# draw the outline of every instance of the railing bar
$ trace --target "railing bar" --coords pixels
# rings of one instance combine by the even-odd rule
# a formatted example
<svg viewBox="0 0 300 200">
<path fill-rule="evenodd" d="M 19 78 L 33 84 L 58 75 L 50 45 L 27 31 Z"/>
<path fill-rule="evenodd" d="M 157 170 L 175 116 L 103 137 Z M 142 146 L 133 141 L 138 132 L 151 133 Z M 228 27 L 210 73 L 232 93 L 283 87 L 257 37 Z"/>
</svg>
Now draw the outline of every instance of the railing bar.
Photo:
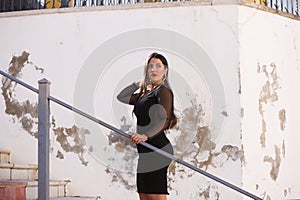
<svg viewBox="0 0 300 200">
<path fill-rule="evenodd" d="M 114 131 L 128 138 L 130 138 L 130 135 L 122 131 L 120 133 L 120 129 L 115 128 L 115 127 L 110 125 L 110 124 L 104 122 L 86 113 L 76 108 L 71 106 L 72 105 L 67 104 L 60 100 L 54 97 L 50 96 L 49 95 L 49 100 L 50 100 L 70 110 L 74 111 L 74 112 L 83 116 L 101 125 L 105 126 L 105 127 Z"/>
<path fill-rule="evenodd" d="M 187 167 L 195 171 L 200 173 L 205 176 L 210 178 L 217 182 L 218 182 L 230 188 L 255 200 L 262 200 L 262 199 L 238 187 L 213 175 L 182 160 L 164 151 L 145 142 L 141 142 L 140 144 L 158 153 Z M 68 104 L 67 104 L 56 98 L 49 96 L 49 100 L 50 100 L 60 105 L 77 113 L 101 125 L 127 138 L 130 138 L 130 135 L 126 133 L 120 129 L 116 128 L 113 126 L 94 117 Z"/>
<path fill-rule="evenodd" d="M 9 74 L 4 72 L 5 71 L 0 70 L 0 74 L 12 80 L 12 81 L 16 82 L 30 90 L 31 90 L 36 93 L 39 93 L 39 90 L 34 87 L 33 87 L 30 85 L 24 82 Z"/>
</svg>

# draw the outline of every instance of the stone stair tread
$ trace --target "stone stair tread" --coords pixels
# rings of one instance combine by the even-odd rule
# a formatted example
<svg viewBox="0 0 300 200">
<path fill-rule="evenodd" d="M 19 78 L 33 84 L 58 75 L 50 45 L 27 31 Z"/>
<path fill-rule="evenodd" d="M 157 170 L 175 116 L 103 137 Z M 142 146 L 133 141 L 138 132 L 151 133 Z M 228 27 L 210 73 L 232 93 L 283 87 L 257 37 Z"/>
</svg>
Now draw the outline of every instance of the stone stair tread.
<svg viewBox="0 0 300 200">
<path fill-rule="evenodd" d="M 26 183 L 27 185 L 27 187 L 34 187 L 38 186 L 38 180 L 0 180 L 0 183 Z M 63 186 L 70 182 L 70 180 L 50 180 L 50 186 Z"/>
<path fill-rule="evenodd" d="M 66 197 L 52 198 L 49 199 L 53 200 L 100 200 L 100 198 L 98 197 L 84 197 L 76 196 L 74 197 Z"/>
<path fill-rule="evenodd" d="M 0 169 L 3 168 L 13 168 L 14 164 L 8 163 L 0 163 Z"/>
<path fill-rule="evenodd" d="M 38 169 L 38 165 L 34 164 L 20 164 L 4 163 L 0 163 L 0 168 L 7 168 L 22 169 L 31 169 L 36 170 Z"/>
<path fill-rule="evenodd" d="M 1 153 L 10 154 L 11 152 L 12 151 L 5 149 L 1 149 L 0 147 L 0 151 Z"/>
<path fill-rule="evenodd" d="M 71 181 L 67 180 L 50 180 L 49 185 L 52 186 L 64 186 Z M 30 180 L 26 182 L 28 183 L 28 187 L 37 187 L 38 185 L 38 180 L 34 181 L 35 180 Z"/>
</svg>

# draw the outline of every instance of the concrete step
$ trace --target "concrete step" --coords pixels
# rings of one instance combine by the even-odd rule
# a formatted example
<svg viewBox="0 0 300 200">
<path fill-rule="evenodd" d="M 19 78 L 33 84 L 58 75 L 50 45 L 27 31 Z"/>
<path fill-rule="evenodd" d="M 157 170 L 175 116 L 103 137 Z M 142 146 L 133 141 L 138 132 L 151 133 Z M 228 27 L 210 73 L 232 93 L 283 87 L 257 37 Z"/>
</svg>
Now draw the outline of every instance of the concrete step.
<svg viewBox="0 0 300 200">
<path fill-rule="evenodd" d="M 29 164 L 18 164 L 4 163 L 0 163 L 0 180 L 37 180 L 38 178 L 38 167 L 37 165 Z"/>
<path fill-rule="evenodd" d="M 25 182 L 20 182 L 22 181 L 17 182 L 7 181 L 0 181 L 0 198 L 1 200 L 10 199 L 15 200 L 13 199 L 24 200 L 26 199 L 26 189 L 27 183 Z"/>
<path fill-rule="evenodd" d="M 11 162 L 11 156 L 10 158 L 11 152 L 9 151 L 10 150 L 0 149 L 0 163 L 10 164 Z"/>
<path fill-rule="evenodd" d="M 101 200 L 101 198 L 99 197 L 81 197 L 77 196 L 79 197 L 68 197 L 54 198 L 49 198 L 52 200 Z"/>
<path fill-rule="evenodd" d="M 51 180 L 50 183 L 50 187 L 49 196 L 50 198 L 54 198 L 65 197 L 66 195 L 66 188 L 67 184 L 71 181 L 65 180 L 64 181 L 58 180 Z M 29 181 L 26 190 L 26 200 L 37 200 L 38 198 L 38 181 Z"/>
<path fill-rule="evenodd" d="M 28 180 L 1 180 L 0 183 L 0 199 L 15 199 L 13 198 L 7 198 L 13 195 L 16 196 L 16 199 L 24 199 L 21 197 L 25 195 L 25 199 L 28 200 L 37 200 L 38 198 L 38 181 Z M 67 180 L 63 181 L 55 180 L 51 180 L 50 183 L 50 189 L 49 194 L 50 198 L 56 198 L 65 197 L 66 195 L 66 186 L 70 181 Z M 8 197 L 4 196 L 6 195 L 10 195 Z M 19 197 L 17 196 L 15 195 L 19 195 Z"/>
</svg>

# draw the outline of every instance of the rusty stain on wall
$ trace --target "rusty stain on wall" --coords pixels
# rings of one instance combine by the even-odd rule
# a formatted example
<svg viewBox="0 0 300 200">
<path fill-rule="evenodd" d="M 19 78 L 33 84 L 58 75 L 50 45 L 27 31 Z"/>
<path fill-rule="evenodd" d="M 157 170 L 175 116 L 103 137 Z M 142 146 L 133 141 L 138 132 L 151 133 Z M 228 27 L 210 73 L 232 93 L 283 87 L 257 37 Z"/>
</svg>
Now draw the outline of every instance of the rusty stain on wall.
<svg viewBox="0 0 300 200">
<path fill-rule="evenodd" d="M 285 109 L 281 109 L 279 112 L 280 127 L 282 131 L 284 131 L 286 122 L 286 113 Z"/>
<path fill-rule="evenodd" d="M 280 149 L 278 146 L 275 146 L 275 159 L 273 159 L 273 158 L 269 156 L 265 156 L 264 158 L 264 162 L 269 162 L 271 165 L 272 166 L 270 171 L 270 175 L 273 180 L 276 181 L 277 177 L 278 177 L 279 169 L 281 164 Z"/>
<path fill-rule="evenodd" d="M 17 85 L 16 83 L 7 78 L 3 77 L 2 80 L 2 86 L 1 88 L 5 103 L 5 113 L 12 116 L 12 123 L 20 123 L 23 129 L 28 133 L 38 139 L 38 133 L 37 129 L 38 121 L 38 106 L 36 102 L 33 103 L 28 100 L 20 103 L 16 97 L 15 90 Z M 72 152 L 77 154 L 83 165 L 87 165 L 87 163 L 84 159 L 83 154 L 87 151 L 86 148 L 85 135 L 90 134 L 88 130 L 79 128 L 75 125 L 71 128 L 65 128 L 63 127 L 55 128 L 55 119 L 53 115 L 51 125 L 53 130 L 57 137 L 56 140 L 58 141 L 65 152 Z M 20 56 L 13 56 L 9 65 L 8 73 L 15 77 L 20 78 L 22 77 L 22 68 L 29 66 L 33 66 L 35 70 L 39 71 L 40 73 L 44 73 L 44 69 L 37 66 L 32 62 L 29 59 L 30 54 L 24 50 Z M 58 150 L 56 157 L 60 159 L 65 158 L 62 152 Z M 71 140 L 72 144 L 68 141 Z"/>
</svg>

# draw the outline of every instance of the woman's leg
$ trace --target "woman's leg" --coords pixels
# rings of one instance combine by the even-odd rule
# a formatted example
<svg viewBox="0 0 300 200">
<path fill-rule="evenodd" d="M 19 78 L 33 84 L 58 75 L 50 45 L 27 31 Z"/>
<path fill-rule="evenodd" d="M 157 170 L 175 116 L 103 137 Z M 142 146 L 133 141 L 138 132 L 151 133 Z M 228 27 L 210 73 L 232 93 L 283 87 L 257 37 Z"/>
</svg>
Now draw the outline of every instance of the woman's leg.
<svg viewBox="0 0 300 200">
<path fill-rule="evenodd" d="M 167 196 L 164 194 L 146 194 L 146 199 L 149 200 L 167 200 Z"/>
<path fill-rule="evenodd" d="M 147 195 L 148 194 L 139 193 L 139 196 L 140 200 L 148 200 Z"/>
</svg>

